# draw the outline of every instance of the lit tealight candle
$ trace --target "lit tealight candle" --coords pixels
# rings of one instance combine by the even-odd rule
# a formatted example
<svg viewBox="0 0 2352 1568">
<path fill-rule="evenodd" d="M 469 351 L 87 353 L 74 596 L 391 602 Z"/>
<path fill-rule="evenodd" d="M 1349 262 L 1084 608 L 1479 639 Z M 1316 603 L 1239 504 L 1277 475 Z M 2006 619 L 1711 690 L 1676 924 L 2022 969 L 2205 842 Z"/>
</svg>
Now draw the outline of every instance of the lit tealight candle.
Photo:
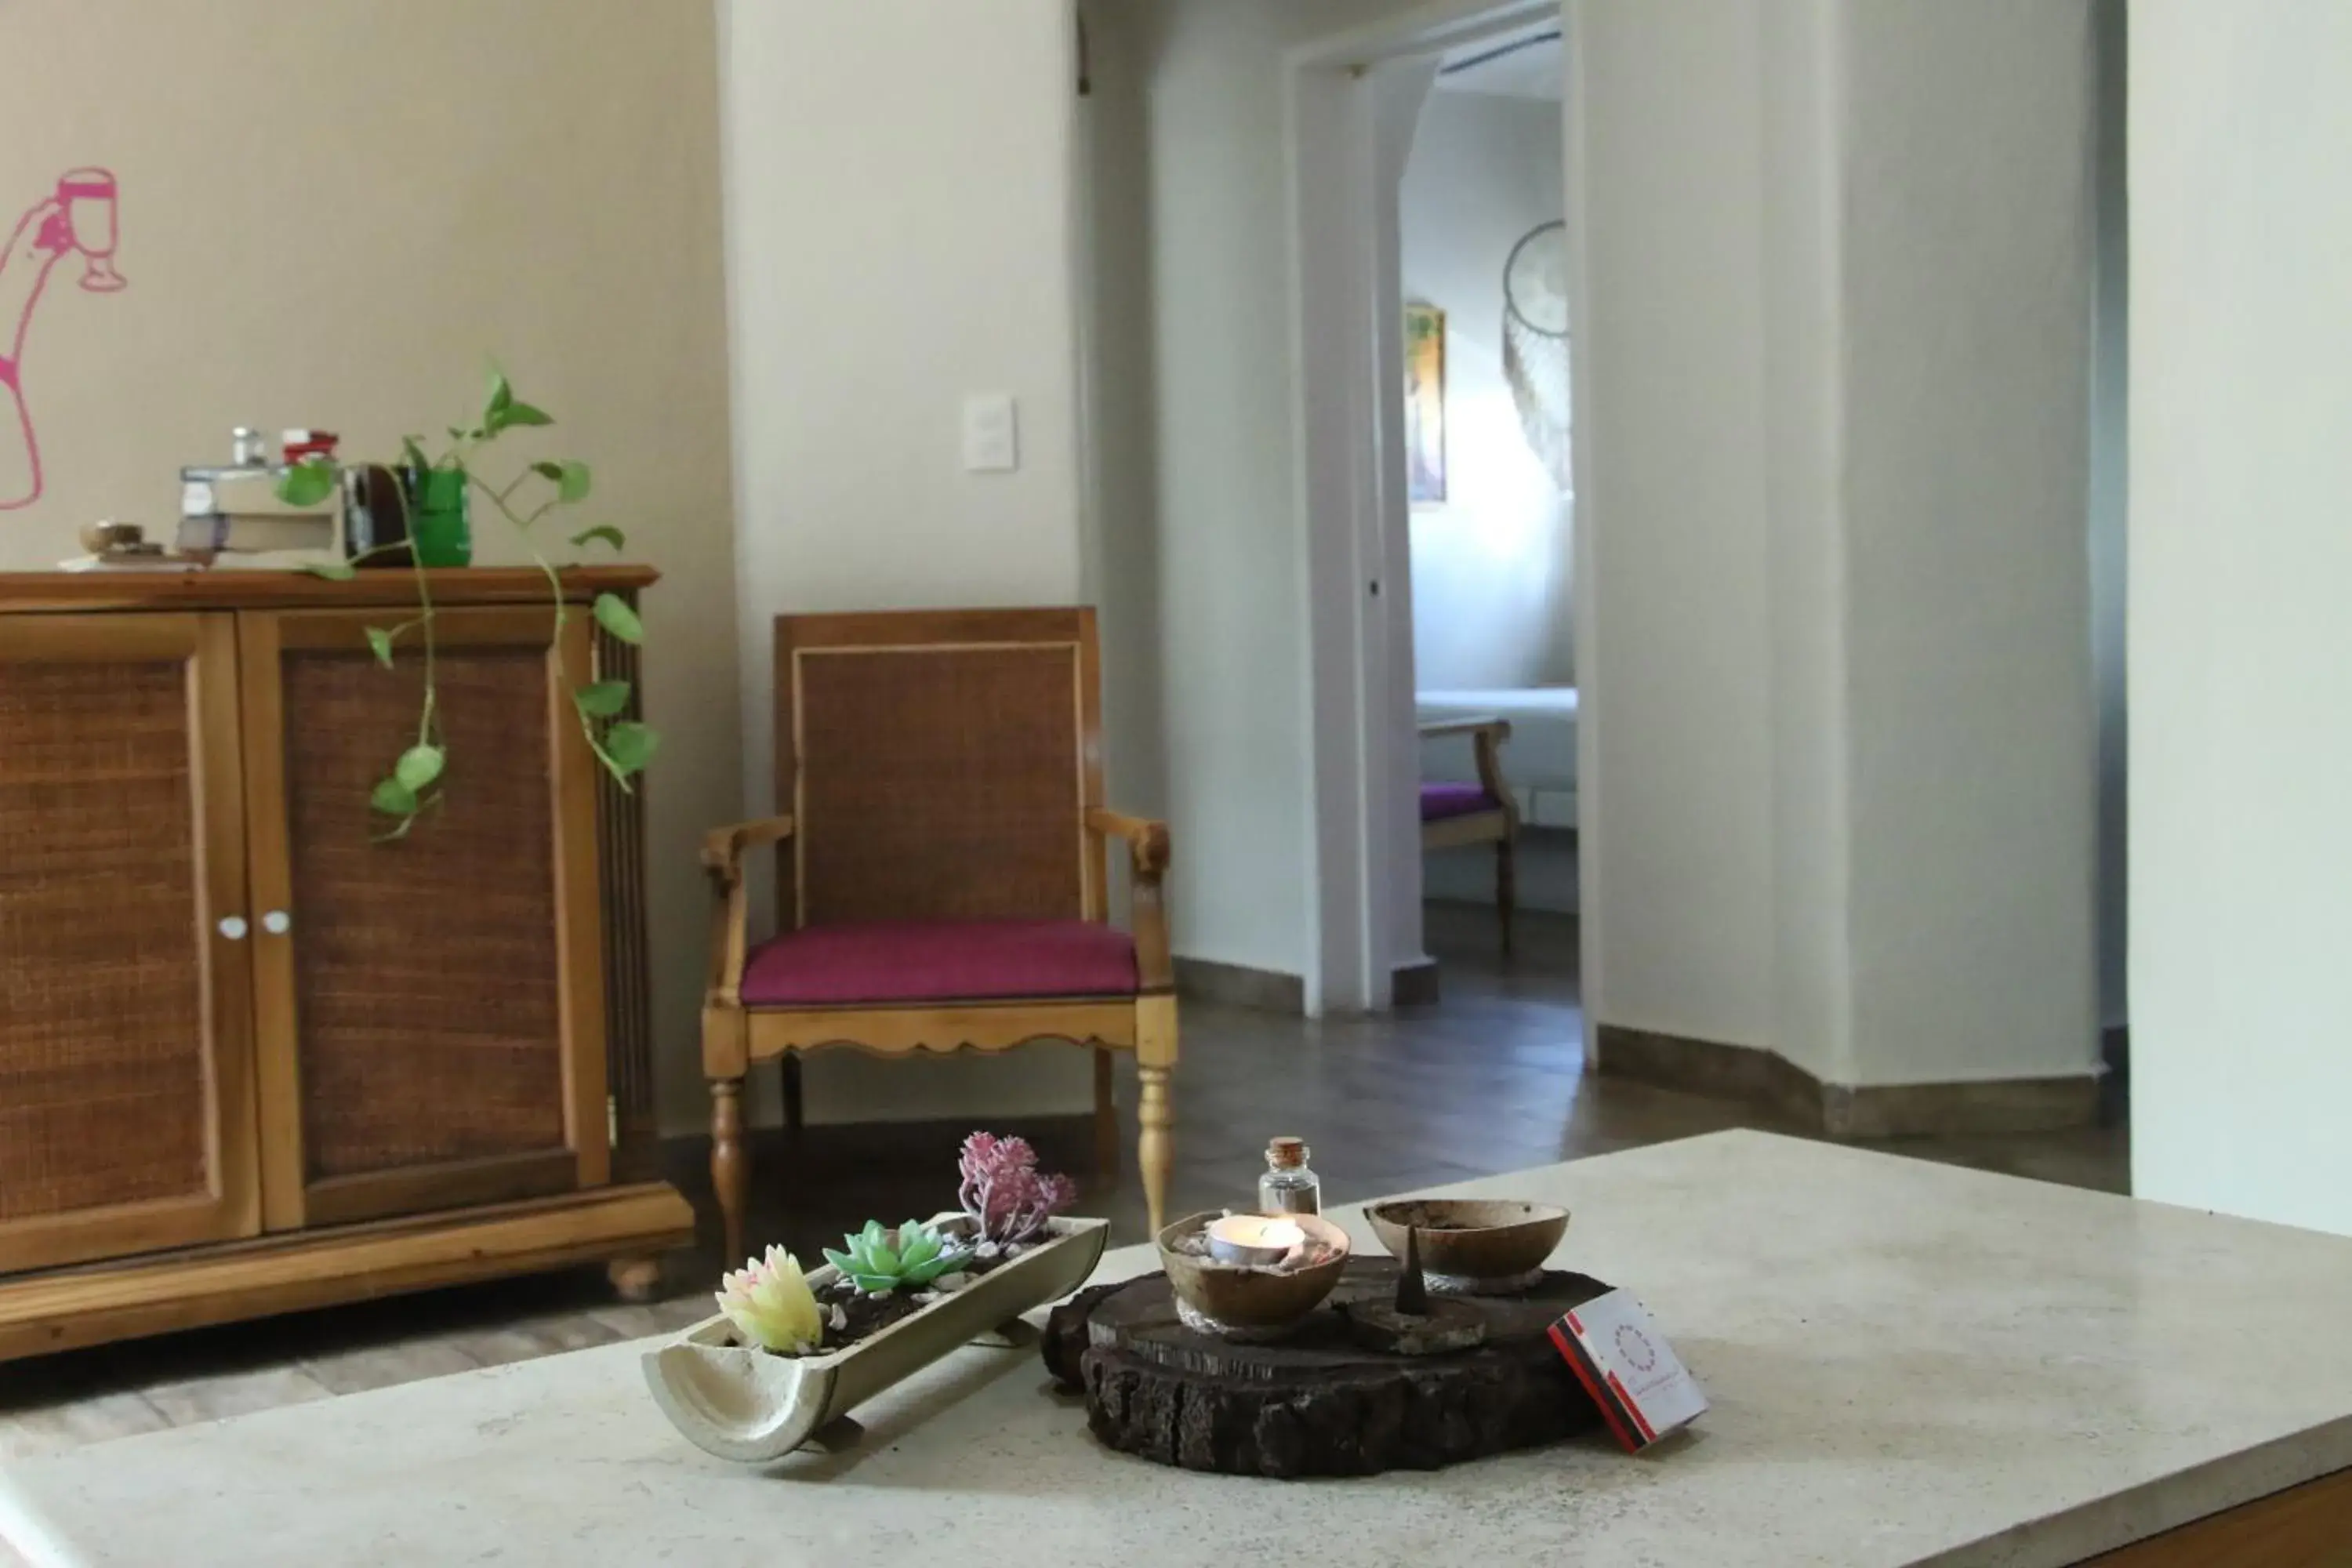
<svg viewBox="0 0 2352 1568">
<path fill-rule="evenodd" d="M 1289 1218 L 1257 1215 L 1232 1215 L 1212 1222 L 1207 1228 L 1210 1255 L 1216 1261 L 1265 1268 L 1279 1264 L 1293 1249 L 1302 1246 L 1307 1238 L 1304 1229 Z"/>
</svg>

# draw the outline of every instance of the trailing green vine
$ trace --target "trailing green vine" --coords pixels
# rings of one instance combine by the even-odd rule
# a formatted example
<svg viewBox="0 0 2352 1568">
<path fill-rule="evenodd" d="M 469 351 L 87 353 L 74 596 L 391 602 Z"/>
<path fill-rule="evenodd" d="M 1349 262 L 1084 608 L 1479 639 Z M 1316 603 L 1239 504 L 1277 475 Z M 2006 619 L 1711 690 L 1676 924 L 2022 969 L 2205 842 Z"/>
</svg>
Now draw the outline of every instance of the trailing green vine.
<svg viewBox="0 0 2352 1568">
<path fill-rule="evenodd" d="M 531 461 L 500 486 L 475 472 L 473 459 L 508 430 L 551 426 L 551 415 L 516 397 L 504 374 L 494 370 L 479 422 L 470 428 L 450 427 L 447 449 L 429 457 L 417 436 L 403 439 L 402 491 L 411 511 L 427 473 L 455 472 L 504 518 L 549 583 L 555 637 L 560 637 L 573 610 L 564 595 L 558 568 L 548 557 L 534 529 L 545 517 L 586 501 L 593 487 L 589 465 L 573 459 Z M 374 836 L 381 841 L 405 837 L 424 813 L 442 804 L 451 758 L 439 716 L 436 616 L 427 570 L 417 558 L 413 536 L 361 552 L 351 560 L 313 565 L 313 574 L 334 581 L 352 578 L 356 561 L 406 548 L 417 597 L 417 614 L 389 626 L 366 626 L 365 638 L 377 663 L 389 670 L 402 640 L 415 636 L 423 660 L 423 694 L 415 735 L 370 792 L 370 807 L 387 825 Z M 623 788 L 649 763 L 659 742 L 656 731 L 622 716 L 633 694 L 629 681 L 606 679 L 575 686 L 569 694 L 587 742 L 599 762 Z M 279 499 L 294 506 L 317 506 L 335 492 L 341 469 L 331 459 L 310 458 L 288 468 L 276 487 Z M 643 642 L 643 626 L 629 603 L 609 592 L 597 595 L 588 611 L 605 634 L 633 646 Z M 568 535 L 574 549 L 601 545 L 617 553 L 627 546 L 625 533 L 610 524 L 597 524 Z"/>
</svg>

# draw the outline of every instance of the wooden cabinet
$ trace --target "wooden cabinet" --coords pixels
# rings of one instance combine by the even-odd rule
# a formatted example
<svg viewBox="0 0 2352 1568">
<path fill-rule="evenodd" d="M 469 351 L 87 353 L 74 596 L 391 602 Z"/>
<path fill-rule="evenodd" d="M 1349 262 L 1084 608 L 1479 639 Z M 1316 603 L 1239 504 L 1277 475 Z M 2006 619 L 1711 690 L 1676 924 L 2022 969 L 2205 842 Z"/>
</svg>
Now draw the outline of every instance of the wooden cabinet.
<svg viewBox="0 0 2352 1568">
<path fill-rule="evenodd" d="M 591 1257 L 639 1257 L 690 1238 L 690 1213 L 667 1186 L 613 1183 L 620 1134 L 649 1135 L 649 1105 L 619 1102 L 649 1082 L 644 1018 L 614 1016 L 614 999 L 643 999 L 635 801 L 604 782 L 570 700 L 604 658 L 583 606 L 608 582 L 634 591 L 646 574 L 566 574 L 580 604 L 558 636 L 539 574 L 436 573 L 437 712 L 448 758 L 443 801 L 399 841 L 381 842 L 368 792 L 416 731 L 424 677 L 413 652 L 383 668 L 364 634 L 414 601 L 404 573 L 342 584 L 257 574 L 152 580 L 0 577 L 0 1354 Z M 134 1298 L 242 1261 L 258 1282 L 157 1321 Z M 89 1311 L 90 1267 L 113 1261 L 123 1310 Z M 75 1264 L 77 1322 L 58 1323 L 55 1270 Z M 355 1244 L 377 1262 L 352 1273 Z"/>
</svg>

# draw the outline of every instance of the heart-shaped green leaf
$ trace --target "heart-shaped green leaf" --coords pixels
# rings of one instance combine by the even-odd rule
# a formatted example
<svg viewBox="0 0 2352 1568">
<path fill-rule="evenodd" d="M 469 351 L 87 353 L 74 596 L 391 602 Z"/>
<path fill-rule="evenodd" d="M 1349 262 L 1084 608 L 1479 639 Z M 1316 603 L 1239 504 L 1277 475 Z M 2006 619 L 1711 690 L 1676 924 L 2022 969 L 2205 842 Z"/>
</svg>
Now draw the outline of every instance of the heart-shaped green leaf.
<svg viewBox="0 0 2352 1568">
<path fill-rule="evenodd" d="M 610 726 L 603 740 L 604 747 L 612 763 L 624 777 L 641 772 L 649 763 L 658 746 L 659 735 L 646 725 L 632 721 L 621 721 Z"/>
<path fill-rule="evenodd" d="M 404 817 L 415 816 L 418 803 L 415 791 L 394 775 L 379 781 L 371 792 L 370 804 L 374 810 L 385 816 Z"/>
<path fill-rule="evenodd" d="M 576 503 L 587 498 L 592 489 L 592 472 L 585 463 L 567 458 L 560 464 L 562 472 L 559 483 L 559 500 L 565 504 Z"/>
<path fill-rule="evenodd" d="M 630 683 L 624 680 L 604 680 L 579 689 L 574 694 L 575 704 L 583 713 L 597 718 L 612 718 L 622 712 L 627 705 L 631 690 Z"/>
<path fill-rule="evenodd" d="M 394 778 L 414 795 L 422 792 L 441 776 L 446 765 L 446 753 L 441 747 L 430 744 L 419 744 L 404 752 L 395 763 Z"/>
<path fill-rule="evenodd" d="M 576 547 L 583 547 L 592 542 L 604 543 L 617 552 L 625 549 L 626 544 L 626 536 L 620 529 L 610 525 L 598 525 L 572 536 L 571 542 Z"/>
<path fill-rule="evenodd" d="M 499 414 L 496 424 L 499 428 L 518 426 L 533 427 L 551 426 L 554 422 L 552 416 L 533 405 L 517 400 L 511 402 Z"/>
<path fill-rule="evenodd" d="M 388 668 L 394 665 L 394 638 L 392 633 L 381 627 L 370 626 L 364 629 L 365 637 L 373 655 L 379 664 Z"/>
<path fill-rule="evenodd" d="M 490 373 L 490 385 L 485 407 L 485 424 L 493 424 L 497 416 L 507 412 L 514 403 L 512 390 L 507 377 L 501 370 L 492 365 Z"/>
<path fill-rule="evenodd" d="M 304 569 L 314 576 L 330 581 L 350 581 L 356 575 L 355 570 L 348 562 L 333 561 L 310 563 Z"/>
<path fill-rule="evenodd" d="M 602 593 L 593 603 L 593 611 L 595 621 L 608 633 L 625 643 L 635 645 L 643 642 L 643 627 L 636 612 L 624 600 L 612 593 Z"/>
<path fill-rule="evenodd" d="M 276 483 L 275 492 L 278 500 L 289 506 L 305 508 L 319 505 L 334 492 L 338 479 L 338 469 L 331 460 L 310 457 L 286 469 Z"/>
</svg>

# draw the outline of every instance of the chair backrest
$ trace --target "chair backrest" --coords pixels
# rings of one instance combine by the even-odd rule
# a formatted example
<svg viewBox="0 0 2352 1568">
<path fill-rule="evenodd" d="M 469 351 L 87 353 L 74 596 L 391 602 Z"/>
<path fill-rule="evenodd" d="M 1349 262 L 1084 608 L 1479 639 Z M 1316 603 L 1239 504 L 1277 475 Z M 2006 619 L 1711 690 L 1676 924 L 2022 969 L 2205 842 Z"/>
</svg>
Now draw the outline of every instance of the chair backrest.
<svg viewBox="0 0 2352 1568">
<path fill-rule="evenodd" d="M 778 804 L 797 819 L 785 871 L 782 919 L 794 926 L 870 920 L 1104 918 L 1105 865 L 1100 844 L 1085 827 L 1085 811 L 1101 804 L 1099 684 L 1096 621 L 1091 608 L 786 616 L 775 621 Z"/>
</svg>

